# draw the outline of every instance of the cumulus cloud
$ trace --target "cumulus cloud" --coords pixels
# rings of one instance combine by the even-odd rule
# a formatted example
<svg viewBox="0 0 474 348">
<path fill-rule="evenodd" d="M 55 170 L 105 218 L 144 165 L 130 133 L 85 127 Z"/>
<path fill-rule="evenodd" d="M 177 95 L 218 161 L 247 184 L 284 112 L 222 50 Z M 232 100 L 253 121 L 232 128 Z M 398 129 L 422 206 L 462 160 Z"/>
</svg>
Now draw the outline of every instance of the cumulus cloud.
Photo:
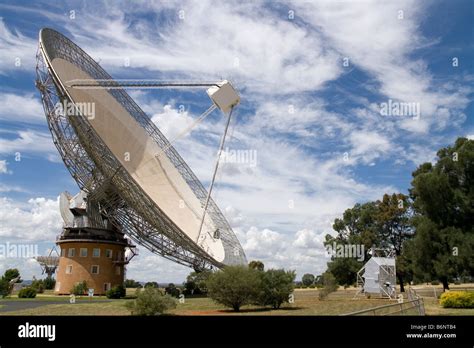
<svg viewBox="0 0 474 348">
<path fill-rule="evenodd" d="M 42 123 L 46 124 L 43 108 L 36 95 L 29 94 L 1 93 L 0 98 L 0 119 L 10 121 L 34 123 Z"/>
<path fill-rule="evenodd" d="M 60 160 L 51 138 L 50 134 L 42 131 L 30 130 L 22 130 L 17 132 L 16 131 L 17 137 L 12 139 L 0 138 L 0 154 L 5 154 L 12 155 L 18 152 L 20 155 L 25 154 L 34 154 L 43 156 L 50 161 L 56 162 Z"/>
<path fill-rule="evenodd" d="M 59 211 L 59 197 L 55 200 L 48 199 L 41 197 L 29 199 L 26 203 L 19 202 L 2 196 L 0 199 L 0 238 L 4 241 L 14 240 L 19 241 L 54 241 L 57 234 L 61 233 L 62 221 Z"/>
</svg>

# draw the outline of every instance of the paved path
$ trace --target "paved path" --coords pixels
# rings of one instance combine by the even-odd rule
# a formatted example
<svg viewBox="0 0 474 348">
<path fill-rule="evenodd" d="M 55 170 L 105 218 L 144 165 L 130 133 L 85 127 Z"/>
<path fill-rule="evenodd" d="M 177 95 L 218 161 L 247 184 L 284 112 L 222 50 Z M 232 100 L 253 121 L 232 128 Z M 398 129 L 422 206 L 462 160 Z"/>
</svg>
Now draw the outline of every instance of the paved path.
<svg viewBox="0 0 474 348">
<path fill-rule="evenodd" d="M 35 308 L 42 306 L 54 304 L 69 304 L 69 298 L 62 300 L 50 300 L 52 301 L 46 300 L 0 300 L 0 312 L 7 312 L 16 311 Z M 109 300 L 76 300 L 76 304 L 88 303 L 111 302 Z"/>
</svg>

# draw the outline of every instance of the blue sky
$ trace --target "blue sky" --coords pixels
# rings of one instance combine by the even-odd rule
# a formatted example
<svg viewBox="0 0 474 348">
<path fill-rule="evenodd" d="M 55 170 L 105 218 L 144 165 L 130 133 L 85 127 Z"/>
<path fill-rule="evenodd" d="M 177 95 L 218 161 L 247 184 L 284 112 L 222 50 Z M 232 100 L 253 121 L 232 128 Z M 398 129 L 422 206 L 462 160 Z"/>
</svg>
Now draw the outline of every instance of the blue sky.
<svg viewBox="0 0 474 348">
<path fill-rule="evenodd" d="M 39 243 L 41 253 L 45 252 L 60 231 L 61 222 L 57 208 L 57 196 L 62 191 L 76 192 L 77 188 L 54 148 L 34 83 L 38 31 L 43 27 L 51 27 L 71 38 L 116 78 L 141 78 L 207 80 L 231 79 L 243 99 L 232 124 L 228 150 L 252 151 L 257 157 L 257 163 L 225 163 L 220 170 L 214 196 L 240 239 L 249 259 L 260 259 L 268 266 L 296 269 L 299 277 L 306 272 L 318 274 L 325 270 L 326 261 L 322 241 L 331 230 L 332 221 L 353 204 L 381 198 L 384 193 L 407 192 L 413 171 L 418 164 L 435 159 L 436 150 L 453 142 L 459 136 L 474 137 L 473 112 L 473 1 L 349 1 L 214 3 L 203 1 L 177 2 L 144 2 L 134 5 L 119 1 L 107 3 L 87 1 L 0 3 L 0 219 L 0 243 Z M 165 134 L 172 139 L 210 105 L 205 91 L 166 91 L 134 90 L 129 93 Z M 215 112 L 175 146 L 205 185 L 209 182 L 220 135 L 224 126 L 222 116 Z M 140 256 L 129 265 L 127 276 L 141 280 L 182 281 L 189 270 L 142 250 Z M 420 114 L 381 115 L 382 104 L 390 102 L 418 105 Z M 26 277 L 39 276 L 39 266 L 28 260 L 0 258 L 0 269 L 15 265 L 22 268 Z"/>
</svg>

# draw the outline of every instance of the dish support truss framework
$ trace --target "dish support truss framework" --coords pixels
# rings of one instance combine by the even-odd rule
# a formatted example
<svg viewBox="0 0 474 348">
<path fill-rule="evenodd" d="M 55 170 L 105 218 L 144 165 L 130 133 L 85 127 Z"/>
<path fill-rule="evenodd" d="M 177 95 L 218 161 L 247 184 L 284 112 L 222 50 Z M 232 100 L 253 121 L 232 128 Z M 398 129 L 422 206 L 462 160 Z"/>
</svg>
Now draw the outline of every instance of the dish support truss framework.
<svg viewBox="0 0 474 348">
<path fill-rule="evenodd" d="M 79 47 L 50 29 L 47 34 L 49 37 L 40 44 L 37 54 L 36 84 L 42 95 L 42 102 L 54 143 L 70 173 L 81 189 L 88 193 L 89 204 L 97 205 L 101 213 L 136 242 L 149 250 L 177 263 L 192 267 L 197 270 L 220 268 L 226 265 L 246 263 L 246 257 L 240 244 L 222 213 L 214 201 L 210 199 L 206 213 L 211 217 L 219 230 L 225 250 L 225 258 L 221 263 L 214 259 L 201 248 L 171 221 L 138 185 L 91 127 L 86 117 L 79 114 L 70 116 L 65 114 L 60 105 L 65 101 L 73 103 L 62 83 L 44 59 L 63 58 L 79 66 L 95 79 L 112 79 L 109 75 Z M 202 184 L 174 148 L 149 118 L 123 89 L 114 89 L 109 91 L 115 98 L 145 130 L 160 147 L 183 177 L 203 206 L 206 200 L 207 193 Z M 44 51 L 45 47 L 51 56 L 49 58 Z"/>
</svg>

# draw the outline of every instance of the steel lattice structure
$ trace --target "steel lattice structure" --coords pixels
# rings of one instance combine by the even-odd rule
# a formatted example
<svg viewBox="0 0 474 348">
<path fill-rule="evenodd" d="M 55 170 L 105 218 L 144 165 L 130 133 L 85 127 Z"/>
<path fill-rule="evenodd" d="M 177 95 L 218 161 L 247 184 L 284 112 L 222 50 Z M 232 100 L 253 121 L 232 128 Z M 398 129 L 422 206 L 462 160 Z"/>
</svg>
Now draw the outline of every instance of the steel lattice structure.
<svg viewBox="0 0 474 348">
<path fill-rule="evenodd" d="M 64 59 L 76 65 L 95 79 L 111 80 L 111 76 L 78 46 L 61 34 L 51 29 L 42 29 L 37 57 L 36 84 L 41 93 L 43 106 L 54 143 L 70 173 L 80 188 L 88 194 L 89 204 L 97 206 L 102 214 L 137 243 L 144 246 L 151 251 L 178 263 L 200 269 L 247 263 L 243 250 L 227 221 L 214 201 L 210 200 L 207 212 L 219 230 L 225 252 L 225 259 L 220 263 L 202 249 L 171 220 L 159 208 L 134 180 L 90 125 L 87 118 L 77 112 L 73 115 L 67 115 L 61 107 L 62 102 L 74 103 L 63 83 L 51 67 L 51 61 L 57 57 Z M 200 201 L 204 205 L 207 193 L 202 184 L 170 143 L 150 119 L 122 88 L 110 90 L 111 94 L 146 131 L 149 136 L 158 144 Z M 101 223 L 99 218 L 97 224 Z"/>
</svg>

